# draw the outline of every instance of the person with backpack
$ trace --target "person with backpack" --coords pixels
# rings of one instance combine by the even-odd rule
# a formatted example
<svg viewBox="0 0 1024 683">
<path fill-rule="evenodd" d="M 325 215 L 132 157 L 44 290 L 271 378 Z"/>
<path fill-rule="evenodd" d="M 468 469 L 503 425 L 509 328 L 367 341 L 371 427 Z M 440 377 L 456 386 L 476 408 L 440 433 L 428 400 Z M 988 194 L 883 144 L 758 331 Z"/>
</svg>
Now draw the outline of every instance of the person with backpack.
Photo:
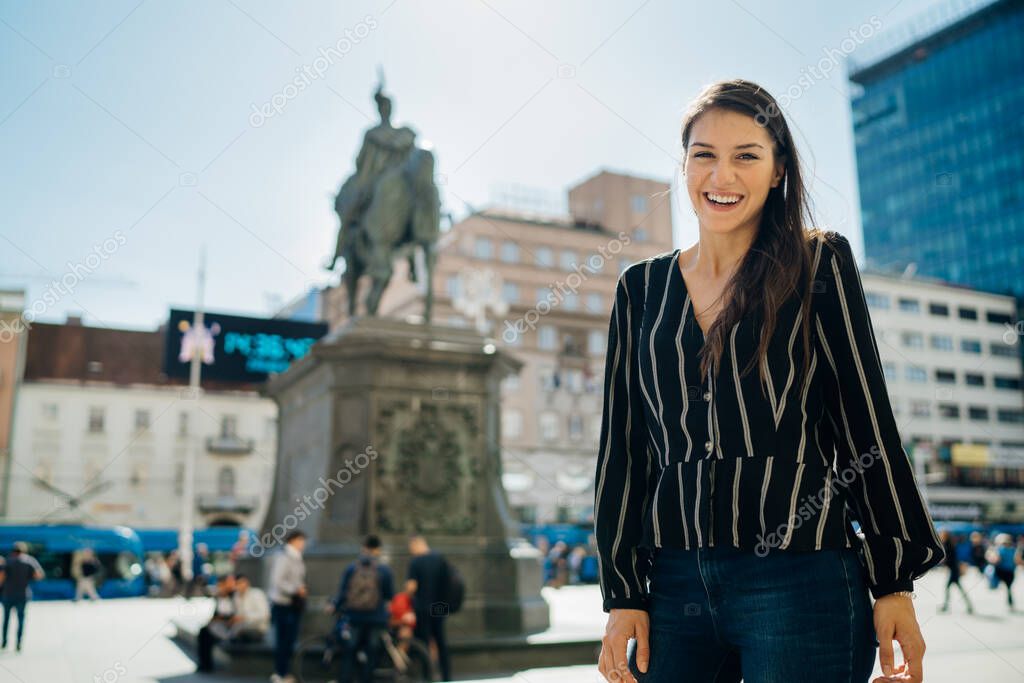
<svg viewBox="0 0 1024 683">
<path fill-rule="evenodd" d="M 413 596 L 414 608 L 416 617 L 415 636 L 429 646 L 432 658 L 438 662 L 442 681 L 451 681 L 450 656 L 444 630 L 444 619 L 460 609 L 464 591 L 464 584 L 456 568 L 440 553 L 431 549 L 423 535 L 413 534 L 409 539 L 410 560 L 406 585 L 406 592 Z"/>
<path fill-rule="evenodd" d="M 391 570 L 380 558 L 382 550 L 379 537 L 372 534 L 365 538 L 359 557 L 346 568 L 342 575 L 338 592 L 332 602 L 333 612 L 339 619 L 339 628 L 342 640 L 346 643 L 340 658 L 339 673 L 339 683 L 347 683 L 352 680 L 353 664 L 359 652 L 363 652 L 366 657 L 360 663 L 361 674 L 359 678 L 367 683 L 372 682 L 381 643 L 381 631 L 387 629 L 390 617 L 389 605 L 394 593 L 394 583 Z"/>
</svg>

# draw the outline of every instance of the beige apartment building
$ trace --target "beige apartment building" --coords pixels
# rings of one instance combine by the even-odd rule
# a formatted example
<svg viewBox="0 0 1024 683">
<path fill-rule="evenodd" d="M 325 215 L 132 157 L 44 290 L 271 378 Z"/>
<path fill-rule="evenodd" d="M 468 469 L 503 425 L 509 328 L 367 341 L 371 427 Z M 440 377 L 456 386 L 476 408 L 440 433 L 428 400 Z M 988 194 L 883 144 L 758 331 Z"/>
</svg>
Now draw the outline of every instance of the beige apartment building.
<svg viewBox="0 0 1024 683">
<path fill-rule="evenodd" d="M 9 492 L 8 482 L 12 466 L 11 451 L 12 426 L 14 409 L 23 370 L 25 350 L 25 341 L 27 326 L 23 317 L 25 306 L 25 293 L 21 290 L 0 290 L 0 518 L 6 514 Z"/>
<path fill-rule="evenodd" d="M 603 375 L 609 320 L 617 277 L 629 264 L 672 249 L 671 201 L 667 182 L 602 171 L 568 190 L 569 215 L 543 215 L 495 207 L 475 212 L 453 226 L 440 238 L 434 281 L 434 323 L 476 327 L 495 339 L 498 345 L 524 363 L 520 373 L 503 384 L 502 444 L 504 481 L 513 510 L 521 521 L 542 523 L 592 520 L 595 464 L 602 414 Z M 401 260 L 380 303 L 379 314 L 418 321 L 423 317 L 423 291 L 409 281 L 407 263 Z M 346 298 L 343 286 L 324 292 L 324 315 L 332 329 L 346 318 Z"/>
</svg>

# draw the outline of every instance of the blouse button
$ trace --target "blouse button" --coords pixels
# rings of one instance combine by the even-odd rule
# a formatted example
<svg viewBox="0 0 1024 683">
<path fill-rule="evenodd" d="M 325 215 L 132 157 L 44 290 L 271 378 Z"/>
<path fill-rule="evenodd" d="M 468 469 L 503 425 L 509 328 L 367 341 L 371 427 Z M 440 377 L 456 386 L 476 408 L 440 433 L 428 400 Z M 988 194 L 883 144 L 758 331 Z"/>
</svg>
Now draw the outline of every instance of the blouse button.
<svg viewBox="0 0 1024 683">
<path fill-rule="evenodd" d="M 710 401 L 711 397 L 711 391 L 706 391 L 703 396 L 704 400 L 709 401 Z"/>
<path fill-rule="evenodd" d="M 713 447 L 713 442 L 709 440 L 710 441 L 706 441 L 705 446 L 705 447 L 708 452 L 712 451 Z"/>
</svg>

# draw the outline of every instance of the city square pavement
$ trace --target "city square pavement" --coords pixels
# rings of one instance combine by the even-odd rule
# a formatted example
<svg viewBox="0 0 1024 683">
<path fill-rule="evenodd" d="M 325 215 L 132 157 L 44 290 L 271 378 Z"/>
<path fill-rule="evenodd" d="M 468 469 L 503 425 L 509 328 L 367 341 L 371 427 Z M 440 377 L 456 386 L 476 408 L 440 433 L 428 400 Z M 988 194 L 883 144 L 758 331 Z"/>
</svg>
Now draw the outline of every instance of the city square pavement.
<svg viewBox="0 0 1024 683">
<path fill-rule="evenodd" d="M 161 681 L 175 683 L 205 681 L 232 683 L 266 681 L 268 677 L 248 678 L 194 674 L 194 663 L 169 639 L 174 632 L 172 620 L 182 619 L 202 622 L 213 609 L 209 599 L 185 600 L 178 598 L 113 600 L 95 604 L 74 604 L 67 602 L 38 602 L 29 605 L 25 643 L 21 654 L 9 649 L 0 653 L 0 681 L 28 683 L 97 682 L 116 683 Z M 925 680 L 931 683 L 1006 683 L 1024 680 L 1024 613 L 1009 614 L 1005 604 L 1005 588 L 991 592 L 973 569 L 963 581 L 975 603 L 976 613 L 968 616 L 958 595 L 954 595 L 951 614 L 937 613 L 945 583 L 945 570 L 935 570 L 917 583 L 917 607 L 928 647 L 925 664 Z M 583 635 L 599 638 L 605 622 L 597 586 L 572 586 L 558 590 L 545 587 L 544 596 L 552 606 L 552 630 L 536 636 L 537 640 Z M 529 670 L 488 680 L 492 683 L 511 680 L 520 683 L 590 683 L 603 680 L 593 665 Z M 1024 591 L 1017 591 L 1018 603 L 1024 607 Z"/>
</svg>

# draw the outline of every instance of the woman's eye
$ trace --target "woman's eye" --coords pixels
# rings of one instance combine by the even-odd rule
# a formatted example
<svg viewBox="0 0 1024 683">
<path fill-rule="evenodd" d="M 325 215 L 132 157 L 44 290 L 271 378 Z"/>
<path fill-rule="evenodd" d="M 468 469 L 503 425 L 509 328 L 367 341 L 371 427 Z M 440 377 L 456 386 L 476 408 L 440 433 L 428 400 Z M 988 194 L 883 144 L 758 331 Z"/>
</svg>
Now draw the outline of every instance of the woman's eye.
<svg viewBox="0 0 1024 683">
<path fill-rule="evenodd" d="M 740 159 L 745 157 L 751 160 L 756 160 L 760 158 L 755 155 L 750 153 L 746 153 L 739 155 Z M 713 156 L 708 152 L 700 152 L 694 154 L 694 158 L 702 158 L 706 156 Z"/>
</svg>

